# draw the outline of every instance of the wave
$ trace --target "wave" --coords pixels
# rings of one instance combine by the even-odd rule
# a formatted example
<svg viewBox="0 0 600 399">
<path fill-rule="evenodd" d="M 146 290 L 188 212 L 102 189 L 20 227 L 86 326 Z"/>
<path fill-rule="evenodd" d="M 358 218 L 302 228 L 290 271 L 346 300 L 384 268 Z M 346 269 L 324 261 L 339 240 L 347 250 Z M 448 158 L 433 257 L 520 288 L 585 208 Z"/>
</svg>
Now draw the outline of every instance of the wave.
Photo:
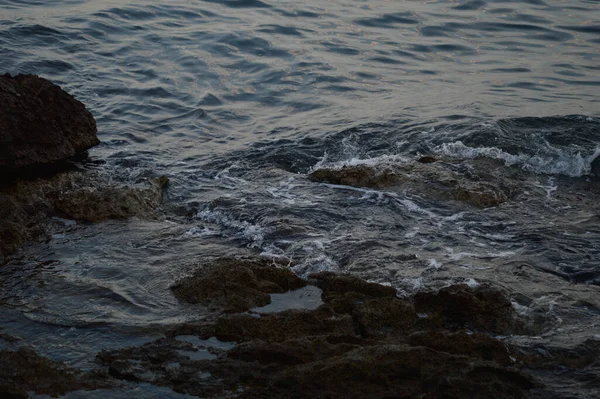
<svg viewBox="0 0 600 399">
<path fill-rule="evenodd" d="M 571 148 L 562 148 L 556 147 L 545 141 L 539 146 L 536 154 L 531 155 L 521 152 L 517 154 L 512 154 L 496 147 L 471 147 L 466 145 L 461 141 L 441 144 L 433 149 L 435 153 L 448 156 L 470 159 L 480 157 L 484 157 L 502 160 L 508 166 L 518 165 L 524 170 L 538 174 L 563 175 L 571 177 L 578 177 L 589 175 L 592 170 L 592 163 L 600 154 L 600 147 L 597 147 L 593 153 L 588 155 L 583 154 L 579 151 Z"/>
</svg>

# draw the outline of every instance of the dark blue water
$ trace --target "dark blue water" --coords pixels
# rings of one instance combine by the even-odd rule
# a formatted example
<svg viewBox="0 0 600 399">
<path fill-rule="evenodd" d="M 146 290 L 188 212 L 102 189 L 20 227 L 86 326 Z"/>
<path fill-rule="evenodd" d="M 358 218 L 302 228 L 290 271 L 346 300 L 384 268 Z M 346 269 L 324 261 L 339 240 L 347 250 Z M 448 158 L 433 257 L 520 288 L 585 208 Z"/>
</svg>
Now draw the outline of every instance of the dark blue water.
<svg viewBox="0 0 600 399">
<path fill-rule="evenodd" d="M 59 83 L 89 106 L 99 122 L 100 136 L 108 148 L 120 149 L 127 144 L 139 152 L 152 152 L 166 160 L 203 156 L 260 140 L 330 132 L 360 123 L 408 118 L 422 122 L 434 119 L 487 118 L 581 114 L 598 116 L 600 77 L 600 6 L 597 1 L 347 1 L 168 1 L 5 1 L 0 1 L 0 70 L 13 73 L 35 72 Z"/>
<path fill-rule="evenodd" d="M 104 163 L 98 168 L 117 182 L 132 183 L 145 176 L 167 174 L 171 180 L 164 207 L 164 220 L 117 222 L 88 226 L 69 223 L 49 241 L 29 248 L 0 272 L 0 301 L 7 310 L 0 318 L 1 331 L 19 336 L 43 354 L 82 368 L 93 367 L 93 355 L 101 349 L 138 344 L 154 338 L 162 326 L 197 317 L 199 311 L 179 304 L 167 288 L 199 258 L 244 252 L 290 260 L 299 275 L 321 270 L 349 272 L 396 287 L 402 295 L 455 282 L 491 281 L 528 300 L 514 303 L 521 314 L 546 320 L 538 337 L 507 337 L 512 343 L 569 347 L 587 339 L 600 339 L 600 233 L 599 183 L 591 174 L 591 163 L 600 152 L 600 2 L 593 0 L 509 0 L 369 1 L 175 0 L 171 1 L 89 0 L 0 0 L 0 72 L 39 74 L 55 82 L 84 102 L 96 117 L 102 142 L 89 156 Z M 498 176 L 513 179 L 515 195 L 507 204 L 484 210 L 458 203 L 438 201 L 414 189 L 366 189 L 315 183 L 306 178 L 314 168 L 362 164 L 380 166 L 409 164 L 423 153 L 475 161 L 465 167 L 477 169 L 477 157 L 499 160 Z M 545 376 L 557 391 L 581 398 L 593 398 L 595 393 L 582 382 Z M 141 395 L 170 395 L 141 386 L 132 388 Z"/>
</svg>

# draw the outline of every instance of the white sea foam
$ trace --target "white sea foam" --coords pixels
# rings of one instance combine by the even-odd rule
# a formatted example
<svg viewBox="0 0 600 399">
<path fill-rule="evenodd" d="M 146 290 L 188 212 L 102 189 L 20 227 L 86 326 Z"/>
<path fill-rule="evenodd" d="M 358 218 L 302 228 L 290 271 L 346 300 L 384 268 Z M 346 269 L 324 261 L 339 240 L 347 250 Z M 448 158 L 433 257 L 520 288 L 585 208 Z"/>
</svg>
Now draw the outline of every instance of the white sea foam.
<svg viewBox="0 0 600 399">
<path fill-rule="evenodd" d="M 432 212 L 422 208 L 414 202 L 408 199 L 401 199 L 397 201 L 404 206 L 409 212 L 422 214 L 430 217 L 434 217 L 438 216 L 436 214 Z"/>
<path fill-rule="evenodd" d="M 597 148 L 593 154 L 587 156 L 583 155 L 578 151 L 572 149 L 558 148 L 545 141 L 541 143 L 539 149 L 535 155 L 529 155 L 522 153 L 516 154 L 511 154 L 495 147 L 470 147 L 459 141 L 450 143 L 445 143 L 434 148 L 434 152 L 440 154 L 454 157 L 467 158 L 486 157 L 504 161 L 507 166 L 520 165 L 524 170 L 539 174 L 560 174 L 572 177 L 578 177 L 589 174 L 591 170 L 591 163 L 596 157 L 600 155 L 600 148 Z"/>
<path fill-rule="evenodd" d="M 480 285 L 475 279 L 471 278 L 470 278 L 465 281 L 465 284 L 471 288 L 475 288 L 479 286 Z"/>
<path fill-rule="evenodd" d="M 442 266 L 442 263 L 441 263 L 435 259 L 432 258 L 428 260 L 428 266 L 437 269 L 435 270 L 439 270 Z"/>
<path fill-rule="evenodd" d="M 413 160 L 398 154 L 384 155 L 370 158 L 362 158 L 356 157 L 348 158 L 344 160 L 335 162 L 328 162 L 326 153 L 321 160 L 311 168 L 311 172 L 318 169 L 325 168 L 336 170 L 351 166 L 383 166 L 391 164 L 395 165 L 408 163 Z"/>
<path fill-rule="evenodd" d="M 319 254 L 318 256 L 310 257 L 306 259 L 301 263 L 291 268 L 297 274 L 303 277 L 305 277 L 311 274 L 325 271 L 338 272 L 339 270 L 339 266 L 336 261 L 331 258 L 325 254 Z"/>
<path fill-rule="evenodd" d="M 217 234 L 217 232 L 208 228 L 204 226 L 194 226 L 185 232 L 184 235 L 186 237 L 191 237 L 195 238 L 208 236 Z"/>
<path fill-rule="evenodd" d="M 196 218 L 205 222 L 209 222 L 218 224 L 226 228 L 238 231 L 239 236 L 249 242 L 248 247 L 260 248 L 263 242 L 266 229 L 258 225 L 255 225 L 247 221 L 240 221 L 220 211 L 215 211 L 207 209 L 198 212 Z"/>
</svg>

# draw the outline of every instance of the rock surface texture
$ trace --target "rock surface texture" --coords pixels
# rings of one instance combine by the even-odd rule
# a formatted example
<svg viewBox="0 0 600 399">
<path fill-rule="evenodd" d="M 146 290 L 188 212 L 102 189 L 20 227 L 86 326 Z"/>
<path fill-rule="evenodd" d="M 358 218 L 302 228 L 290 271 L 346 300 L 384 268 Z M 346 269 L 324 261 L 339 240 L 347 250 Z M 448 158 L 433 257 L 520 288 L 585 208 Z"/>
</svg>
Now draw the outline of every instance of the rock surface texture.
<svg viewBox="0 0 600 399">
<path fill-rule="evenodd" d="M 107 177 L 94 173 L 66 172 L 50 177 L 18 181 L 6 187 L 0 187 L 0 260 L 0 264 L 3 257 L 9 255 L 24 244 L 38 239 L 46 234 L 49 217 L 57 217 L 84 222 L 98 222 L 109 219 L 123 219 L 134 216 L 149 219 L 156 218 L 157 210 L 161 203 L 163 190 L 168 182 L 167 177 L 146 180 L 135 187 L 129 186 L 121 186 L 110 183 Z"/>
<path fill-rule="evenodd" d="M 98 144 L 96 123 L 92 115 L 83 104 L 54 84 L 35 75 L 19 75 L 12 77 L 8 74 L 0 77 L 0 180 L 7 180 L 23 174 L 35 173 L 43 166 L 68 159 Z"/>
<path fill-rule="evenodd" d="M 165 337 L 141 346 L 98 353 L 98 360 L 107 366 L 106 370 L 113 378 L 169 387 L 179 392 L 201 397 L 284 398 L 372 398 L 393 397 L 462 398 L 466 397 L 525 398 L 541 387 L 537 381 L 522 371 L 504 343 L 489 333 L 494 330 L 512 333 L 519 322 L 506 293 L 490 285 L 472 288 L 466 285 L 456 285 L 438 292 L 425 292 L 411 298 L 399 298 L 394 288 L 365 281 L 357 277 L 326 272 L 311 275 L 306 281 L 298 281 L 282 271 L 282 266 L 259 260 L 224 258 L 201 266 L 195 274 L 182 280 L 172 288 L 180 299 L 221 309 L 214 317 L 172 327 Z M 315 285 L 321 289 L 322 305 L 313 310 L 286 310 L 276 313 L 262 314 L 246 310 L 257 303 L 251 294 L 242 306 L 231 307 L 242 303 L 236 299 L 232 301 L 233 289 L 263 293 L 284 291 L 305 284 Z M 460 306 L 456 307 L 444 302 L 459 299 Z"/>
<path fill-rule="evenodd" d="M 111 387 L 106 377 L 101 374 L 88 373 L 83 374 L 67 367 L 62 363 L 50 360 L 37 354 L 33 350 L 26 348 L 21 348 L 16 351 L 0 351 L 0 397 L 10 399 L 25 399 L 30 397 L 30 392 L 53 397 L 58 397 L 72 391 L 81 390 L 92 390 Z"/>
<path fill-rule="evenodd" d="M 483 158 L 468 160 L 445 158 L 423 157 L 413 163 L 392 163 L 348 165 L 340 167 L 327 167 L 314 170 L 308 176 L 310 180 L 348 186 L 392 190 L 404 190 L 418 192 L 436 200 L 452 200 L 461 201 L 482 208 L 497 206 L 507 201 L 514 196 L 516 188 L 514 181 L 519 179 L 517 170 L 509 170 L 506 176 L 501 175 L 507 171 L 501 162 L 495 160 Z"/>
<path fill-rule="evenodd" d="M 242 312 L 254 307 L 265 306 L 271 302 L 270 293 L 281 293 L 306 286 L 305 282 L 294 274 L 288 268 L 276 267 L 269 261 L 252 259 L 223 258 L 198 268 L 192 276 L 183 279 L 171 287 L 176 297 L 189 303 L 198 304 L 211 308 L 221 309 L 226 312 Z"/>
<path fill-rule="evenodd" d="M 58 217 L 85 222 L 97 222 L 108 219 L 122 219 L 132 216 L 154 219 L 156 208 L 161 204 L 163 189 L 169 183 L 167 178 L 148 179 L 134 186 L 114 185 L 109 177 L 93 172 L 62 171 L 61 165 L 98 143 L 96 123 L 92 115 L 83 104 L 54 84 L 35 75 L 18 75 L 14 77 L 7 74 L 0 77 L 0 264 L 4 263 L 4 257 L 12 253 L 24 244 L 38 239 L 47 234 L 48 217 Z"/>
</svg>

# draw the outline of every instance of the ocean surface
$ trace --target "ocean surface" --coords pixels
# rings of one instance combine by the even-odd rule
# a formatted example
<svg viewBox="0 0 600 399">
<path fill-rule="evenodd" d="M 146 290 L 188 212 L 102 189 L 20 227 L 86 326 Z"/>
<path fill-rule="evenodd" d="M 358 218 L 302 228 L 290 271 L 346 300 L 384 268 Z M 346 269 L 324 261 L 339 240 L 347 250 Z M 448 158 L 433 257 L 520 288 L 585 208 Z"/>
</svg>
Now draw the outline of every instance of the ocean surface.
<svg viewBox="0 0 600 399">
<path fill-rule="evenodd" d="M 119 183 L 134 184 L 144 177 L 167 175 L 170 179 L 161 221 L 115 221 L 91 225 L 56 218 L 50 241 L 29 246 L 0 270 L 0 332 L 24 338 L 19 344 L 0 341 L 0 348 L 29 344 L 42 354 L 80 368 L 93 368 L 96 351 L 140 344 L 161 336 L 158 327 L 198 318 L 198 309 L 177 302 L 168 287 L 202 258 L 245 252 L 287 260 L 300 276 L 323 270 L 351 273 L 396 287 L 401 296 L 462 281 L 474 285 L 488 280 L 512 291 L 518 311 L 540 321 L 540 335 L 505 338 L 516 344 L 567 348 L 589 340 L 600 340 L 600 208 L 598 183 L 591 174 L 591 163 L 600 153 L 600 2 L 596 0 L 369 0 L 292 1 L 286 0 L 0 0 L 0 73 L 35 73 L 56 83 L 84 103 L 96 118 L 101 145 L 89 152 L 97 170 Z M 409 164 L 422 155 L 468 159 L 485 157 L 497 160 L 516 183 L 515 193 L 508 202 L 485 210 L 455 201 L 440 201 L 415 191 L 358 188 L 310 181 L 306 175 L 319 167 Z M 540 375 L 559 397 L 594 398 L 600 374 L 597 367 L 587 373 Z M 182 397 L 175 392 L 142 385 L 104 393 L 108 397 Z M 87 397 L 82 392 L 67 397 Z"/>
</svg>

